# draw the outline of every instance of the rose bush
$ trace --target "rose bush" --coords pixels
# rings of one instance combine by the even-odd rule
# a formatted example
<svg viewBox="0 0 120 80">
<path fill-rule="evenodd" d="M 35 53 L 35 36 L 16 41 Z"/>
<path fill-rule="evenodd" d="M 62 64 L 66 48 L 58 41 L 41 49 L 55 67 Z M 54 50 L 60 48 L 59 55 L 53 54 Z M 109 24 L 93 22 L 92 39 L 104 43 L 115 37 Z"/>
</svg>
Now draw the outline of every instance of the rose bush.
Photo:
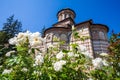
<svg viewBox="0 0 120 80">
<path fill-rule="evenodd" d="M 74 43 L 72 44 L 70 44 L 71 50 L 59 50 L 58 47 L 56 47 L 50 44 L 48 49 L 45 49 L 48 51 L 42 52 L 40 45 L 42 44 L 46 45 L 44 43 L 45 40 L 41 37 L 39 32 L 33 33 L 32 33 L 28 31 L 24 33 L 19 33 L 18 35 L 8 41 L 12 45 L 16 45 L 16 51 L 11 51 L 5 54 L 5 56 L 6 56 L 3 64 L 1 65 L 0 66 L 0 79 L 3 80 L 111 80 L 116 79 L 116 80 L 120 78 L 120 72 L 117 71 L 119 70 L 114 71 L 115 68 L 116 70 L 116 66 L 115 65 L 119 63 L 119 68 L 120 66 L 120 62 L 114 64 L 114 60 L 116 59 L 112 59 L 111 55 L 109 55 L 105 53 L 101 53 L 100 57 L 96 58 L 92 58 L 94 57 L 90 55 L 87 50 L 83 45 L 78 45 Z M 77 39 L 77 37 L 79 38 L 78 34 L 77 36 L 75 35 Z M 115 77 L 114 78 L 115 75 L 114 74 L 118 75 Z"/>
</svg>

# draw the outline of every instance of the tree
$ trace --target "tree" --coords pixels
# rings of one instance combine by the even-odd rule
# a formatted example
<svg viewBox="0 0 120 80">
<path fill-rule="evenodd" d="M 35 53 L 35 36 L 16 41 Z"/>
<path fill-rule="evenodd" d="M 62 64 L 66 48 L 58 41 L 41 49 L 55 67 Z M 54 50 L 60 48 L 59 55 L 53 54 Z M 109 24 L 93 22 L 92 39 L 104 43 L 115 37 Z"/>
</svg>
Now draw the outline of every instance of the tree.
<svg viewBox="0 0 120 80">
<path fill-rule="evenodd" d="M 5 53 L 11 50 L 13 50 L 14 46 L 13 45 L 9 45 L 8 42 L 9 39 L 13 37 L 17 34 L 22 31 L 21 27 L 22 27 L 21 21 L 20 23 L 17 19 L 14 19 L 14 15 L 10 16 L 8 19 L 7 17 L 7 21 L 8 22 L 4 23 L 4 25 L 1 31 L 0 32 L 0 58 L 2 55 L 3 57 Z"/>
<path fill-rule="evenodd" d="M 22 31 L 21 27 L 22 27 L 21 21 L 20 23 L 17 19 L 15 21 L 14 19 L 14 15 L 10 16 L 8 19 L 7 17 L 7 21 L 8 22 L 4 23 L 3 29 L 2 27 L 3 30 L 2 31 L 6 33 L 8 36 L 6 37 L 10 38 L 15 36 L 15 34 L 17 34 Z"/>
<path fill-rule="evenodd" d="M 112 33 L 112 34 L 110 38 L 110 45 L 108 49 L 109 49 L 111 57 L 110 55 L 110 59 L 111 65 L 113 69 L 113 71 L 112 76 L 117 80 L 119 78 L 120 80 L 120 33 L 117 33 L 117 34 L 113 32 Z"/>
<path fill-rule="evenodd" d="M 0 45 L 2 45 L 7 42 L 8 38 L 6 33 L 2 31 L 0 31 Z"/>
</svg>

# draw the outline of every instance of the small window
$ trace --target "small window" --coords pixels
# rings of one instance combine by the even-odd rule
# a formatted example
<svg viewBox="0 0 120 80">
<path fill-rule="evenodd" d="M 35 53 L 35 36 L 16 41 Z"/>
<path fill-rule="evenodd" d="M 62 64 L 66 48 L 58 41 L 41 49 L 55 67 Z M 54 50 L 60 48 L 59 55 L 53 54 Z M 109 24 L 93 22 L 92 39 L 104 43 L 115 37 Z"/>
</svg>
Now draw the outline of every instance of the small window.
<svg viewBox="0 0 120 80">
<path fill-rule="evenodd" d="M 100 31 L 99 34 L 99 38 L 101 39 L 105 39 L 105 37 L 104 32 Z"/>
<path fill-rule="evenodd" d="M 60 39 L 63 41 L 67 41 L 67 36 L 65 34 L 61 34 Z"/>
<path fill-rule="evenodd" d="M 59 35 L 57 34 L 56 33 L 53 37 L 53 41 L 59 41 Z"/>
</svg>

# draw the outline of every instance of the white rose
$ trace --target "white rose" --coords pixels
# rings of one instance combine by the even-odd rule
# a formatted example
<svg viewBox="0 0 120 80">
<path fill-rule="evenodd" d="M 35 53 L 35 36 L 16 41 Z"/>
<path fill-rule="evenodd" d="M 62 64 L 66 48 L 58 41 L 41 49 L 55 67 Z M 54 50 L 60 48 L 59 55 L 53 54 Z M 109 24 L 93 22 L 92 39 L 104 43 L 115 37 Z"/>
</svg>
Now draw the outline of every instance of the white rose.
<svg viewBox="0 0 120 80">
<path fill-rule="evenodd" d="M 103 65 L 102 59 L 101 58 L 97 58 L 93 60 L 92 59 L 92 63 L 94 67 L 95 68 L 100 69 Z"/>
<path fill-rule="evenodd" d="M 12 69 L 8 70 L 9 69 L 5 69 L 2 73 L 3 74 L 7 74 L 11 73 Z"/>
<path fill-rule="evenodd" d="M 10 53 L 15 53 L 15 51 L 10 51 L 6 53 L 5 56 L 8 57 L 12 54 Z"/>
<path fill-rule="evenodd" d="M 35 65 L 41 65 L 44 61 L 44 60 L 43 56 L 39 54 L 39 56 L 38 54 L 35 58 Z"/>
<path fill-rule="evenodd" d="M 71 52 L 66 53 L 68 54 L 68 57 L 73 57 L 75 55 L 73 54 L 75 53 Z"/>
<path fill-rule="evenodd" d="M 100 56 L 103 56 L 107 57 L 109 55 L 106 53 L 101 53 Z"/>
<path fill-rule="evenodd" d="M 56 56 L 57 59 L 62 59 L 64 56 L 64 54 L 61 50 Z"/>
<path fill-rule="evenodd" d="M 18 44 L 17 43 L 17 37 L 15 37 L 10 39 L 9 40 L 9 44 L 14 45 Z"/>
<path fill-rule="evenodd" d="M 59 71 L 63 68 L 61 67 L 66 64 L 66 61 L 62 60 L 59 61 L 53 64 L 53 66 L 55 71 Z"/>
<path fill-rule="evenodd" d="M 54 65 L 54 70 L 56 71 L 60 71 L 62 69 L 62 65 L 58 62 L 57 61 Z"/>
<path fill-rule="evenodd" d="M 102 61 L 102 62 L 104 66 L 109 66 L 108 62 L 105 60 Z"/>
<path fill-rule="evenodd" d="M 80 53 L 84 54 L 87 58 L 93 58 L 93 56 L 87 51 L 83 52 Z"/>
<path fill-rule="evenodd" d="M 32 34 L 29 36 L 29 42 L 32 48 L 33 47 L 39 47 L 40 45 L 44 40 L 40 35 L 40 34 L 41 33 L 37 32 Z"/>
<path fill-rule="evenodd" d="M 29 36 L 25 33 L 20 32 L 17 36 L 17 44 L 22 44 L 26 42 L 28 37 Z"/>
<path fill-rule="evenodd" d="M 79 45 L 78 50 L 79 48 L 80 52 L 84 52 L 88 49 L 84 46 L 82 45 Z"/>
<path fill-rule="evenodd" d="M 65 65 L 66 63 L 66 61 L 65 60 L 61 60 L 59 61 L 61 65 Z"/>
<path fill-rule="evenodd" d="M 28 70 L 28 69 L 24 67 L 24 69 L 23 67 L 21 71 L 27 72 Z"/>
</svg>

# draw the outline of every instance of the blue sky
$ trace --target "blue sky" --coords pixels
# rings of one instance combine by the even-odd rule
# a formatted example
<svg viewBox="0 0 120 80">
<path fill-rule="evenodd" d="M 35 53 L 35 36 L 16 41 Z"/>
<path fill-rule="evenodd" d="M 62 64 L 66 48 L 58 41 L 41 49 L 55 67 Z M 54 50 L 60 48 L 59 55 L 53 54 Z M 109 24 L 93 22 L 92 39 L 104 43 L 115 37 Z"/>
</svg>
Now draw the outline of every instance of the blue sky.
<svg viewBox="0 0 120 80">
<path fill-rule="evenodd" d="M 14 14 L 15 15 L 15 19 L 17 19 L 22 22 L 22 29 L 25 30 L 27 29 L 28 30 L 32 32 L 41 31 L 42 27 L 45 26 L 48 28 L 49 27 L 51 27 L 51 25 L 57 22 L 57 18 L 56 15 L 58 11 L 64 8 L 69 8 L 73 9 L 76 13 L 76 15 L 75 22 L 78 23 L 86 21 L 90 19 L 92 19 L 94 23 L 98 23 L 107 25 L 110 29 L 111 32 L 113 28 L 115 33 L 116 31 L 116 33 L 120 32 L 120 0 L 0 0 L 0 30 L 2 29 L 3 25 L 6 21 L 7 20 L 5 19 Z"/>
</svg>

